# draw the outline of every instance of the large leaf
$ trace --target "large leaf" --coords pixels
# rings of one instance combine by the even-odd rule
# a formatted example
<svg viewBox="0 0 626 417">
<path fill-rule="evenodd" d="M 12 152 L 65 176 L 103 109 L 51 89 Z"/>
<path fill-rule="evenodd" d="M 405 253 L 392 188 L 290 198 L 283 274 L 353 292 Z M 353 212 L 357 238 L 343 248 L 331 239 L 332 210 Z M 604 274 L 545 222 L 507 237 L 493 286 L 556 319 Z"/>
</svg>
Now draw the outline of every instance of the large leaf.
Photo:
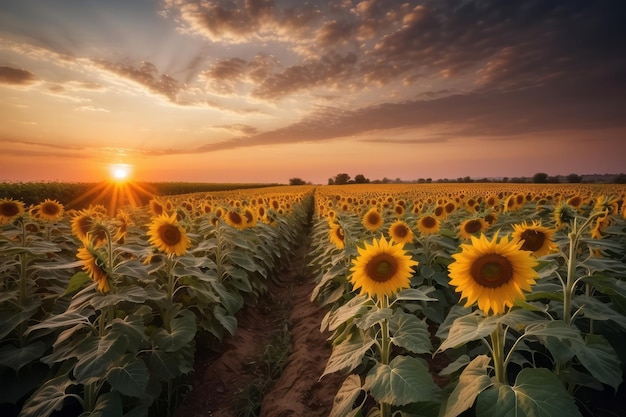
<svg viewBox="0 0 626 417">
<path fill-rule="evenodd" d="M 361 364 L 363 358 L 367 351 L 374 345 L 375 341 L 373 338 L 369 337 L 364 340 L 359 336 L 353 334 L 352 338 L 344 340 L 341 344 L 335 345 L 329 358 L 325 369 L 322 376 L 339 371 L 349 372 Z"/>
<path fill-rule="evenodd" d="M 419 354 L 424 353 L 430 353 L 432 349 L 432 344 L 430 338 L 430 334 L 426 323 L 413 314 L 406 314 L 401 310 L 397 310 L 389 322 L 389 327 L 392 335 L 391 342 L 395 345 L 406 349 L 411 352 Z"/>
<path fill-rule="evenodd" d="M 364 388 L 368 389 L 373 398 L 380 402 L 398 406 L 405 405 L 410 403 L 431 401 L 435 399 L 435 394 L 438 389 L 429 373 L 427 364 L 421 359 L 408 356 L 396 356 L 389 365 L 379 363 L 371 369 L 366 378 Z"/>
<path fill-rule="evenodd" d="M 467 343 L 468 342 L 480 339 L 489 335 L 495 330 L 498 323 L 496 316 L 485 317 L 478 311 L 456 319 L 450 328 L 448 336 L 442 343 L 436 352 L 441 352 Z"/>
<path fill-rule="evenodd" d="M 166 329 L 162 328 L 157 329 L 153 334 L 154 341 L 161 349 L 167 352 L 173 352 L 180 349 L 192 341 L 195 336 L 197 328 L 194 314 L 189 310 L 182 310 L 178 317 L 172 319 L 170 323 L 171 330 L 169 333 Z"/>
<path fill-rule="evenodd" d="M 38 389 L 25 403 L 18 417 L 32 417 L 30 416 L 45 417 L 50 416 L 53 412 L 61 409 L 64 401 L 69 395 L 65 393 L 68 387 L 75 385 L 73 381 L 65 374 L 49 380 Z"/>
<path fill-rule="evenodd" d="M 583 295 L 578 295 L 572 301 L 573 307 L 582 309 L 582 313 L 584 317 L 595 320 L 611 320 L 618 324 L 622 329 L 626 329 L 626 316 L 614 310 L 610 306 L 596 298 Z"/>
<path fill-rule="evenodd" d="M 145 363 L 141 360 L 136 358 L 132 355 L 125 355 L 116 365 L 110 369 L 107 375 L 107 380 L 113 389 L 124 395 L 134 397 L 140 398 L 144 397 L 149 378 L 149 373 Z"/>
<path fill-rule="evenodd" d="M 109 337 L 104 337 L 100 338 L 93 336 L 86 340 L 79 346 L 77 355 L 78 361 L 75 366 L 73 371 L 77 381 L 81 383 L 88 383 L 91 378 L 102 378 L 111 364 L 117 359 L 124 354 L 128 345 L 128 339 L 124 337 L 119 338 Z"/>
<path fill-rule="evenodd" d="M 122 401 L 119 394 L 114 391 L 110 392 L 99 395 L 93 412 L 86 415 L 83 414 L 83 417 L 118 417 L 123 415 L 123 408 Z"/>
<path fill-rule="evenodd" d="M 370 328 L 376 324 L 381 322 L 384 320 L 389 320 L 392 316 L 394 310 L 387 308 L 382 309 L 380 308 L 376 308 L 369 311 L 363 314 L 362 316 L 355 320 L 355 324 L 356 324 L 358 328 L 365 330 Z"/>
<path fill-rule="evenodd" d="M 80 288 L 87 282 L 91 281 L 90 277 L 85 271 L 80 271 L 72 276 L 64 293 L 63 296 L 70 294 L 76 291 Z"/>
<path fill-rule="evenodd" d="M 333 407 L 328 417 L 354 417 L 358 415 L 365 402 L 366 397 L 362 387 L 360 377 L 356 375 L 350 375 L 343 383 L 336 395 L 333 402 Z M 362 400 L 360 404 L 355 404 L 356 400 L 362 395 Z"/>
<path fill-rule="evenodd" d="M 409 301 L 437 301 L 439 300 L 428 295 L 428 294 L 436 289 L 433 287 L 427 287 L 427 291 L 423 291 L 419 289 L 411 288 L 402 290 L 396 294 L 396 300 Z"/>
<path fill-rule="evenodd" d="M 502 384 L 497 384 L 484 390 L 477 398 L 476 417 L 559 417 L 563 416 L 576 417 L 581 415 L 572 397 L 563 386 L 559 379 L 550 370 L 542 368 L 526 368 L 519 373 L 514 386 Z"/>
<path fill-rule="evenodd" d="M 446 405 L 444 417 L 455 417 L 471 407 L 480 393 L 492 384 L 491 379 L 487 373 L 487 366 L 491 361 L 490 357 L 483 355 L 479 355 L 467 365 L 459 377 L 458 383 L 449 397 Z"/>
<path fill-rule="evenodd" d="M 4 366 L 12 368 L 17 373 L 22 367 L 43 356 L 47 348 L 45 343 L 41 341 L 36 342 L 22 347 L 18 347 L 11 345 L 5 345 L 0 348 L 0 366 Z"/>
<path fill-rule="evenodd" d="M 572 348 L 577 357 L 585 368 L 596 378 L 601 382 L 610 386 L 616 391 L 622 381 L 622 372 L 620 360 L 612 346 L 608 343 L 606 339 L 600 335 L 588 335 L 583 342 L 579 340 L 572 344 Z"/>
<path fill-rule="evenodd" d="M 366 296 L 357 296 L 347 302 L 336 310 L 331 312 L 327 315 L 328 319 L 323 321 L 321 327 L 321 331 L 323 331 L 327 328 L 332 332 L 342 324 L 355 317 L 363 314 L 368 310 L 369 306 L 365 304 L 369 301 Z"/>
</svg>

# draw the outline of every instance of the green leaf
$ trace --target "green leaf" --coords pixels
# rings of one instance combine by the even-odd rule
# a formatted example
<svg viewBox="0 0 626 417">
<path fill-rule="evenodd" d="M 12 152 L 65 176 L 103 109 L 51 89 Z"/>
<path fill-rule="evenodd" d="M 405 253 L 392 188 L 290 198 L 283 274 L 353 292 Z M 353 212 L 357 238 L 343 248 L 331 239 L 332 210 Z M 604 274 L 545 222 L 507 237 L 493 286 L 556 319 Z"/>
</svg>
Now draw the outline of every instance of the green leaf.
<svg viewBox="0 0 626 417">
<path fill-rule="evenodd" d="M 5 345 L 0 348 L 0 365 L 12 368 L 17 373 L 24 366 L 41 357 L 45 352 L 47 347 L 45 343 L 41 341 L 36 342 L 22 347 L 16 347 L 12 345 Z"/>
<path fill-rule="evenodd" d="M 336 395 L 333 401 L 333 407 L 328 417 L 356 417 L 359 413 L 365 402 L 366 397 L 364 394 L 361 403 L 355 406 L 355 402 L 364 392 L 361 383 L 360 377 L 356 375 L 350 375 L 343 383 Z"/>
<path fill-rule="evenodd" d="M 369 301 L 366 296 L 357 296 L 352 299 L 337 309 L 329 314 L 327 322 L 328 330 L 333 331 L 336 329 L 342 324 L 353 318 L 366 312 L 369 307 L 365 304 Z M 326 327 L 326 320 L 322 325 L 322 332 Z"/>
<path fill-rule="evenodd" d="M 125 353 L 128 342 L 126 338 L 100 338 L 93 336 L 85 341 L 79 346 L 77 355 L 78 361 L 75 366 L 73 372 L 78 383 L 87 383 L 90 378 L 102 378 L 111 364 L 118 358 Z"/>
<path fill-rule="evenodd" d="M 369 337 L 364 340 L 359 336 L 354 334 L 352 338 L 344 340 L 341 344 L 335 345 L 329 358 L 325 369 L 322 376 L 335 372 L 340 371 L 350 372 L 359 365 L 360 365 L 364 356 L 370 348 L 374 345 L 375 341 L 373 338 Z"/>
<path fill-rule="evenodd" d="M 576 417 L 581 415 L 572 397 L 563 386 L 559 379 L 550 370 L 543 368 L 525 368 L 518 375 L 514 386 L 497 384 L 484 390 L 477 398 L 476 417 L 559 417 L 563 416 Z"/>
<path fill-rule="evenodd" d="M 594 275 L 589 277 L 584 278 L 583 281 L 590 284 L 599 291 L 604 294 L 612 296 L 618 296 L 623 299 L 626 299 L 626 281 L 621 279 L 616 278 L 612 276 L 598 275 Z"/>
<path fill-rule="evenodd" d="M 21 417 L 33 416 L 42 417 L 49 417 L 53 412 L 61 409 L 64 401 L 69 395 L 65 393 L 68 387 L 75 385 L 73 381 L 65 374 L 51 379 L 44 383 L 25 403 L 19 415 Z"/>
<path fill-rule="evenodd" d="M 361 317 L 356 319 L 355 323 L 359 329 L 365 330 L 373 327 L 376 323 L 380 323 L 384 320 L 389 320 L 392 316 L 394 310 L 387 308 L 383 309 L 377 308 L 364 313 Z"/>
<path fill-rule="evenodd" d="M 583 295 L 578 295 L 572 301 L 573 307 L 582 309 L 584 317 L 595 320 L 611 320 L 618 324 L 622 329 L 626 329 L 626 316 L 614 310 L 608 305 L 595 298 Z"/>
<path fill-rule="evenodd" d="M 231 251 L 228 256 L 229 260 L 234 264 L 248 271 L 253 272 L 257 271 L 260 267 L 254 263 L 253 259 L 248 252 L 240 251 Z"/>
<path fill-rule="evenodd" d="M 622 381 L 622 376 L 621 363 L 614 349 L 602 335 L 587 335 L 584 342 L 578 341 L 572 344 L 572 348 L 577 357 L 585 368 L 596 378 L 601 382 L 610 386 L 616 391 Z"/>
<path fill-rule="evenodd" d="M 123 395 L 140 398 L 144 397 L 144 393 L 148 383 L 149 377 L 148 369 L 143 361 L 136 358 L 132 355 L 125 355 L 118 364 L 110 369 L 107 375 L 107 381 L 113 389 L 119 392 Z"/>
<path fill-rule="evenodd" d="M 421 359 L 408 356 L 396 356 L 389 365 L 379 363 L 371 369 L 366 378 L 364 386 L 376 401 L 398 406 L 416 402 L 423 402 L 433 400 L 438 389 L 429 373 L 426 363 Z"/>
<path fill-rule="evenodd" d="M 463 354 L 457 358 L 457 359 L 450 363 L 443 369 L 439 373 L 440 376 L 445 376 L 450 375 L 463 368 L 470 363 L 470 358 L 467 354 Z"/>
<path fill-rule="evenodd" d="M 492 316 L 486 317 L 477 311 L 456 319 L 450 328 L 447 339 L 445 339 L 437 350 L 439 352 L 465 344 L 471 341 L 480 339 L 489 335 L 493 332 L 498 324 L 498 316 Z"/>
<path fill-rule="evenodd" d="M 396 294 L 396 300 L 405 301 L 437 301 L 439 299 L 428 296 L 428 293 L 433 291 L 436 289 L 433 287 L 427 287 L 427 291 L 423 291 L 419 289 L 411 288 L 402 290 Z"/>
<path fill-rule="evenodd" d="M 458 383 L 449 397 L 446 405 L 444 417 L 455 417 L 471 407 L 480 393 L 488 387 L 492 385 L 491 379 L 487 373 L 487 367 L 491 360 L 487 355 L 479 355 L 467 365 L 459 377 Z"/>
<path fill-rule="evenodd" d="M 413 314 L 407 314 L 398 309 L 394 314 L 389 322 L 389 327 L 392 335 L 391 342 L 395 345 L 406 349 L 411 352 L 418 354 L 425 353 L 430 353 L 432 349 L 432 344 L 430 338 L 430 334 L 426 323 Z"/>
<path fill-rule="evenodd" d="M 234 335 L 237 328 L 237 321 L 236 316 L 228 315 L 225 309 L 220 306 L 215 306 L 214 310 L 214 315 L 218 322 L 231 334 L 229 335 Z"/>
<path fill-rule="evenodd" d="M 176 377 L 180 374 L 179 369 L 178 357 L 174 353 L 166 352 L 159 350 L 154 350 L 150 352 L 149 366 L 151 371 L 156 374 L 159 378 L 166 381 L 174 379 Z"/>
<path fill-rule="evenodd" d="M 91 281 L 91 279 L 87 273 L 83 271 L 80 271 L 72 276 L 64 293 L 63 297 L 76 291 L 80 288 L 87 282 Z"/>
<path fill-rule="evenodd" d="M 153 334 L 155 343 L 163 350 L 167 352 L 173 352 L 180 349 L 192 341 L 195 336 L 197 330 L 194 313 L 189 310 L 182 310 L 178 317 L 172 319 L 170 323 L 171 332 L 169 332 L 163 328 L 157 328 Z"/>
<path fill-rule="evenodd" d="M 122 401 L 119 394 L 114 391 L 99 395 L 93 412 L 87 415 L 90 417 L 118 417 L 123 415 L 123 410 Z"/>
</svg>

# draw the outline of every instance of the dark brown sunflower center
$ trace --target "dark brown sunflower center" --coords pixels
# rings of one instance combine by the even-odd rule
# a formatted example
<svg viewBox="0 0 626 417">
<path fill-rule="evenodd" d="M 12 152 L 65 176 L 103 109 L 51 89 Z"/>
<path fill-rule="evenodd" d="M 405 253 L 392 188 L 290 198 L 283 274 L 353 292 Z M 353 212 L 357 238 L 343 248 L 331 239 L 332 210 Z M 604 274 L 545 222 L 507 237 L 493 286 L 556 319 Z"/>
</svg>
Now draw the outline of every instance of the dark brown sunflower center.
<svg viewBox="0 0 626 417">
<path fill-rule="evenodd" d="M 373 225 L 375 225 L 379 223 L 380 217 L 378 213 L 369 213 L 367 216 L 366 220 L 368 224 Z"/>
<path fill-rule="evenodd" d="M 470 234 L 478 232 L 482 229 L 482 225 L 480 221 L 476 220 L 471 220 L 465 224 L 464 228 L 465 232 L 469 233 Z"/>
<path fill-rule="evenodd" d="M 522 232 L 521 237 L 524 241 L 524 242 L 521 248 L 522 250 L 526 250 L 534 252 L 538 250 L 542 247 L 544 243 L 546 238 L 545 234 L 540 231 L 536 230 L 526 230 Z"/>
<path fill-rule="evenodd" d="M 394 234 L 398 237 L 400 238 L 404 238 L 408 236 L 409 232 L 409 230 L 405 225 L 401 224 L 400 225 L 396 225 L 393 230 Z"/>
<path fill-rule="evenodd" d="M 181 240 L 182 236 L 180 231 L 177 226 L 169 224 L 165 224 L 159 228 L 158 232 L 160 238 L 166 245 L 170 246 L 174 246 L 178 244 Z"/>
<path fill-rule="evenodd" d="M 242 218 L 238 213 L 234 212 L 229 212 L 228 216 L 230 220 L 233 224 L 241 224 L 243 223 L 243 219 Z"/>
<path fill-rule="evenodd" d="M 432 228 L 436 226 L 436 219 L 430 216 L 427 216 L 423 218 L 421 223 L 423 227 L 428 228 Z"/>
<path fill-rule="evenodd" d="M 47 215 L 56 215 L 60 213 L 60 209 L 58 205 L 53 203 L 45 203 L 41 205 L 41 211 Z"/>
<path fill-rule="evenodd" d="M 344 241 L 345 237 L 345 235 L 343 230 L 340 226 L 339 228 L 337 228 L 335 233 L 337 237 L 338 238 L 342 241 Z"/>
<path fill-rule="evenodd" d="M 509 282 L 513 277 L 513 267 L 509 260 L 504 256 L 497 254 L 486 254 L 475 260 L 471 267 L 471 276 L 480 286 L 491 288 L 497 288 Z"/>
<path fill-rule="evenodd" d="M 17 215 L 19 212 L 19 208 L 16 204 L 8 202 L 0 204 L 0 215 L 7 217 L 11 217 Z"/>
<path fill-rule="evenodd" d="M 396 259 L 392 255 L 385 253 L 381 253 L 374 256 L 366 265 L 366 272 L 369 278 L 377 282 L 386 282 L 394 276 L 398 267 Z"/>
</svg>

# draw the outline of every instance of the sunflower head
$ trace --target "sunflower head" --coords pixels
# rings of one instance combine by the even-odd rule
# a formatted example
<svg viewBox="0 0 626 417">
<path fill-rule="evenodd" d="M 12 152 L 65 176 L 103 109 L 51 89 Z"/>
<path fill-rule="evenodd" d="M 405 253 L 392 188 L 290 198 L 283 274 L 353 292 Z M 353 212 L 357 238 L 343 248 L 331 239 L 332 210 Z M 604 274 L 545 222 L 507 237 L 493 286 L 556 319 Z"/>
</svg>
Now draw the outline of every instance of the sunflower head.
<svg viewBox="0 0 626 417">
<path fill-rule="evenodd" d="M 171 255 L 183 255 L 190 246 L 190 241 L 184 229 L 178 225 L 175 212 L 170 216 L 164 214 L 155 218 L 150 225 L 148 233 L 149 238 L 149 242 L 161 251 Z"/>
<path fill-rule="evenodd" d="M 570 225 L 576 216 L 576 210 L 567 203 L 562 203 L 555 207 L 553 214 L 553 219 L 555 223 L 555 228 L 560 229 L 566 226 Z"/>
<path fill-rule="evenodd" d="M 224 215 L 224 219 L 228 225 L 235 228 L 240 230 L 244 229 L 248 226 L 247 222 L 246 217 L 239 212 L 239 210 L 228 210 Z"/>
<path fill-rule="evenodd" d="M 353 259 L 349 279 L 352 283 L 355 290 L 359 290 L 361 294 L 365 293 L 369 296 L 381 300 L 385 297 L 391 297 L 401 289 L 410 287 L 410 280 L 413 273 L 412 267 L 417 266 L 418 262 L 411 259 L 410 255 L 405 252 L 402 245 L 389 242 L 383 237 L 378 240 L 373 238 L 372 244 L 366 243 L 364 248 L 358 247 L 358 256 Z"/>
<path fill-rule="evenodd" d="M 379 229 L 383 224 L 383 218 L 381 214 L 376 207 L 372 207 L 364 216 L 362 220 L 362 223 L 365 228 L 370 231 L 375 231 Z"/>
<path fill-rule="evenodd" d="M 512 234 L 512 239 L 519 242 L 520 241 L 523 243 L 520 249 L 531 251 L 536 257 L 540 257 L 549 253 L 556 249 L 559 246 L 553 241 L 555 231 L 546 227 L 542 226 L 540 221 L 534 221 L 530 225 L 525 222 L 513 225 L 514 232 Z"/>
<path fill-rule="evenodd" d="M 11 199 L 0 199 L 0 224 L 8 223 L 25 212 L 24 203 Z"/>
<path fill-rule="evenodd" d="M 480 233 L 482 233 L 488 229 L 488 223 L 482 218 L 472 218 L 466 220 L 462 222 L 459 228 L 459 235 L 462 240 L 467 240 L 473 235 Z"/>
<path fill-rule="evenodd" d="M 345 236 L 344 229 L 338 224 L 334 222 L 329 222 L 329 241 L 334 244 L 337 248 L 341 249 L 345 249 Z"/>
<path fill-rule="evenodd" d="M 508 239 L 506 235 L 499 240 L 497 231 L 491 241 L 483 234 L 471 237 L 471 244 L 461 244 L 462 252 L 451 255 L 456 260 L 449 265 L 450 284 L 456 287 L 455 291 L 461 293 L 461 298 L 466 298 L 465 306 L 470 306 L 476 302 L 481 310 L 486 314 L 497 314 L 505 312 L 507 307 L 511 307 L 516 299 L 524 299 L 524 291 L 530 291 L 538 276 L 534 268 L 537 264 L 537 260 L 530 251 L 521 250 L 523 242 Z"/>
<path fill-rule="evenodd" d="M 390 226 L 388 231 L 390 239 L 394 242 L 399 244 L 403 244 L 412 242 L 414 237 L 413 232 L 407 223 L 401 220 L 397 220 Z"/>
<path fill-rule="evenodd" d="M 49 221 L 56 221 L 61 219 L 64 213 L 64 207 L 62 204 L 55 200 L 46 199 L 45 201 L 41 203 L 38 207 L 38 217 L 44 220 Z"/>
<path fill-rule="evenodd" d="M 438 233 L 440 229 L 440 222 L 439 218 L 433 215 L 429 214 L 423 214 L 419 219 L 417 223 L 417 227 L 419 231 L 423 234 L 429 234 Z"/>
<path fill-rule="evenodd" d="M 93 246 L 89 239 L 82 239 L 83 247 L 79 248 L 77 253 L 77 257 L 82 263 L 82 268 L 90 277 L 94 281 L 98 283 L 98 290 L 102 293 L 106 293 L 110 291 L 110 287 L 109 278 L 107 272 L 105 257 Z"/>
</svg>

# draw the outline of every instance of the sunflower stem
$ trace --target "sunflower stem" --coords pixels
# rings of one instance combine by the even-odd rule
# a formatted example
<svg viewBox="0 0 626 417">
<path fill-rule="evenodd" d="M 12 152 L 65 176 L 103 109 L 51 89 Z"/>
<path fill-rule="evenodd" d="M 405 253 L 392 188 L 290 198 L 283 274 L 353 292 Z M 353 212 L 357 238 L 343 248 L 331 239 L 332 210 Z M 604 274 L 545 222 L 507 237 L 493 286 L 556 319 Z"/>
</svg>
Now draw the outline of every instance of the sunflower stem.
<svg viewBox="0 0 626 417">
<path fill-rule="evenodd" d="M 504 347 L 504 335 L 502 332 L 502 327 L 499 322 L 491 334 L 492 350 L 492 358 L 494 362 L 494 366 L 496 374 L 496 382 L 503 384 L 507 384 L 506 370 L 505 366 Z"/>
<path fill-rule="evenodd" d="M 390 351 L 391 345 L 389 329 L 389 324 L 387 319 L 383 319 L 380 324 L 381 326 L 380 360 L 382 365 L 389 365 L 390 361 Z M 380 417 L 389 417 L 391 414 L 391 404 L 382 402 L 380 404 Z M 378 308 L 382 310 L 389 307 L 389 300 L 386 294 L 378 299 Z"/>
</svg>

